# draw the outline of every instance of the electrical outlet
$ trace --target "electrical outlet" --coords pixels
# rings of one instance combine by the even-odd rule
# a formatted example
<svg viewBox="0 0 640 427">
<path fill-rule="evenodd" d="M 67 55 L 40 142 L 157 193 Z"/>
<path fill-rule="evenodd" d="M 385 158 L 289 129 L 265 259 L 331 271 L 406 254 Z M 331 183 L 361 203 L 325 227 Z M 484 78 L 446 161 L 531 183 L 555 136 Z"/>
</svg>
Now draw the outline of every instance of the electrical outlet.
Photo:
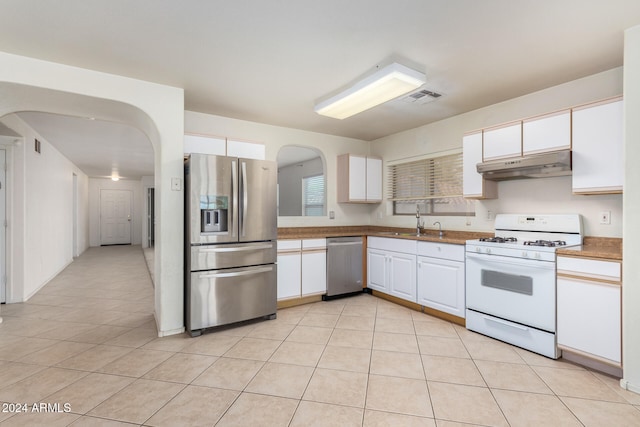
<svg viewBox="0 0 640 427">
<path fill-rule="evenodd" d="M 606 225 L 611 224 L 611 211 L 603 211 L 601 212 L 600 213 L 600 224 L 604 224 Z"/>
<path fill-rule="evenodd" d="M 329 211 L 329 218 L 331 219 L 335 219 L 335 212 L 333 211 Z"/>
<path fill-rule="evenodd" d="M 493 220 L 493 212 L 490 210 L 488 210 L 486 214 L 486 219 L 489 220 Z"/>
</svg>

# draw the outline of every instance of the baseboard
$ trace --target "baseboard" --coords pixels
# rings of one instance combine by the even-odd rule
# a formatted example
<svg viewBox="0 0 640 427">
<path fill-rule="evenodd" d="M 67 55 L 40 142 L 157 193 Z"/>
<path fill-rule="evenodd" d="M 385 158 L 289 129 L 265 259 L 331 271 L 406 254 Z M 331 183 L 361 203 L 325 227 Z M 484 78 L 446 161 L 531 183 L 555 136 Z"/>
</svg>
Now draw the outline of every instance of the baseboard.
<svg viewBox="0 0 640 427">
<path fill-rule="evenodd" d="M 622 388 L 635 393 L 640 394 L 640 385 L 636 385 L 631 383 L 623 378 L 621 379 L 620 380 L 620 385 Z"/>
</svg>

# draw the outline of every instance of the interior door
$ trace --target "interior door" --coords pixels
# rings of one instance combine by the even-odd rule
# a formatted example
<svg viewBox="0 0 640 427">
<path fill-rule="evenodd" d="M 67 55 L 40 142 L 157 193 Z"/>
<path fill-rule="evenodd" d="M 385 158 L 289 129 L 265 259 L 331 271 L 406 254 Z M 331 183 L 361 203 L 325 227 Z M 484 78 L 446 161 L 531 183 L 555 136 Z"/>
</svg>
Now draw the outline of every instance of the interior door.
<svg viewBox="0 0 640 427">
<path fill-rule="evenodd" d="M 100 193 L 100 245 L 131 244 L 131 204 L 132 192 L 129 190 L 112 190 L 102 189 Z"/>
</svg>

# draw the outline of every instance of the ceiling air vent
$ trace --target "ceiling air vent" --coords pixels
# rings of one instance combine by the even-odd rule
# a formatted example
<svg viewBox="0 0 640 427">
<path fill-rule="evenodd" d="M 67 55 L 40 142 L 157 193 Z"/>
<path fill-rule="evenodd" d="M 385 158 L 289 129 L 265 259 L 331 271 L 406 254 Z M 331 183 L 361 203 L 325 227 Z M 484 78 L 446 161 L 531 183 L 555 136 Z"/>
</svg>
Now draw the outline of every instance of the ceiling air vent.
<svg viewBox="0 0 640 427">
<path fill-rule="evenodd" d="M 424 104 L 435 101 L 443 95 L 426 89 L 421 89 L 414 92 L 400 99 L 407 103 L 414 103 L 419 105 Z"/>
</svg>

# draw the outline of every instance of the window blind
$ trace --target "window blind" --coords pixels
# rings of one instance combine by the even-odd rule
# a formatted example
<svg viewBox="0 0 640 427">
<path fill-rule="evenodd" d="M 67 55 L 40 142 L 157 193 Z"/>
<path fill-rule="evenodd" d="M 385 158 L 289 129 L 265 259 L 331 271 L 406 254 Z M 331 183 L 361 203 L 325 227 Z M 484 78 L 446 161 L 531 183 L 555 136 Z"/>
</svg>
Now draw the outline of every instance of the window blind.
<svg viewBox="0 0 640 427">
<path fill-rule="evenodd" d="M 462 197 L 462 153 L 392 165 L 388 167 L 388 199 L 395 202 L 418 202 L 435 199 L 458 198 Z"/>
<path fill-rule="evenodd" d="M 320 216 L 324 215 L 325 185 L 324 175 L 320 174 L 320 175 L 311 176 L 303 178 L 303 210 L 304 216 Z"/>
</svg>

